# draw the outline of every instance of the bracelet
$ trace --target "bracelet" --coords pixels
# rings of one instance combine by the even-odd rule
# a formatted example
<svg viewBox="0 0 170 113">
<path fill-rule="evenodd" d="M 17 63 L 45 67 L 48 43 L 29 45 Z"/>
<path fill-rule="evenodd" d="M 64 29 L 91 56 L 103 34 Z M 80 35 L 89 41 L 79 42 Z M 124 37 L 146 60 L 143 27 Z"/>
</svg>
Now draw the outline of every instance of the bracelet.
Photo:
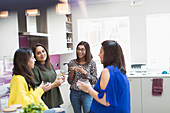
<svg viewBox="0 0 170 113">
<path fill-rule="evenodd" d="M 86 92 L 89 93 L 89 92 L 91 88 L 92 87 L 89 87 Z"/>
</svg>

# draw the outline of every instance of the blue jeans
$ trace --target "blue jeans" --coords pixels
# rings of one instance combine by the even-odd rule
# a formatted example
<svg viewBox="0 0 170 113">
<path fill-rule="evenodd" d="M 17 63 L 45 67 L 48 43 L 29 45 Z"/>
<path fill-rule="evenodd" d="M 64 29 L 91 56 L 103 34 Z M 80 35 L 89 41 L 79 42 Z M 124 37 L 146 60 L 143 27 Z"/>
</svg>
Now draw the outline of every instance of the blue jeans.
<svg viewBox="0 0 170 113">
<path fill-rule="evenodd" d="M 84 113 L 87 113 L 90 109 L 90 108 L 92 101 L 92 96 L 89 94 L 82 91 L 71 90 L 70 97 L 71 102 L 74 112 L 75 113 L 82 113 L 82 110 L 81 110 L 83 106 L 83 109 Z"/>
</svg>

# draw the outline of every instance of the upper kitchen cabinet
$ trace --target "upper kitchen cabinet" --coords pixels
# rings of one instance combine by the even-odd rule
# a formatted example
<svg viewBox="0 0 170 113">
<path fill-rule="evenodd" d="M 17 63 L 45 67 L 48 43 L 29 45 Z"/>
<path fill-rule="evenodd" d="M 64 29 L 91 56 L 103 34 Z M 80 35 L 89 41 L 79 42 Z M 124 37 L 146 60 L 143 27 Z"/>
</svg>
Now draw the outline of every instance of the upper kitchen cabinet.
<svg viewBox="0 0 170 113">
<path fill-rule="evenodd" d="M 39 9 L 40 11 L 40 15 L 36 16 L 27 16 L 25 15 L 25 11 L 20 11 L 18 12 L 19 32 L 19 37 L 20 47 L 33 47 L 31 46 L 38 42 L 43 44 L 48 48 L 49 52 L 50 55 L 59 54 L 66 54 L 72 52 L 73 52 L 73 41 L 72 32 L 71 15 L 60 15 L 56 13 L 56 7 L 55 5 L 45 9 Z"/>
<path fill-rule="evenodd" d="M 40 13 L 39 15 L 35 16 L 31 16 L 25 15 L 25 10 L 19 10 L 18 13 L 18 26 L 19 26 L 18 28 L 20 33 L 26 32 L 33 33 L 37 33 L 47 34 L 47 17 L 46 8 L 41 8 L 43 9 L 39 9 Z M 38 35 L 40 34 L 36 34 Z"/>
<path fill-rule="evenodd" d="M 50 54 L 66 54 L 72 52 L 72 33 L 71 35 L 68 35 L 67 26 L 67 22 L 68 22 L 65 15 L 60 15 L 56 13 L 56 6 L 54 6 L 47 9 L 47 28 L 48 34 L 50 34 L 48 38 L 49 44 L 49 50 Z M 69 42 L 67 39 L 67 37 L 71 38 Z M 69 45 L 70 43 L 71 45 Z"/>
<path fill-rule="evenodd" d="M 19 28 L 18 26 L 19 34 L 19 47 L 30 47 L 30 48 L 36 43 L 42 43 L 48 50 L 48 41 L 47 26 L 46 9 L 40 9 L 41 13 L 40 11 L 41 14 L 37 16 L 27 16 L 25 15 L 25 11 L 23 10 L 18 11 L 18 24 Z"/>
</svg>

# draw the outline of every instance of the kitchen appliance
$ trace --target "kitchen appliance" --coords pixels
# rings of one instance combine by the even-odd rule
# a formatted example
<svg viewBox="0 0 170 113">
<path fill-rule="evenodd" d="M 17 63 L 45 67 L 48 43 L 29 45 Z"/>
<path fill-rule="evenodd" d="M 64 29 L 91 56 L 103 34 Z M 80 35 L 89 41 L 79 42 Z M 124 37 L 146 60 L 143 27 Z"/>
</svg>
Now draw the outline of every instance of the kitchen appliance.
<svg viewBox="0 0 170 113">
<path fill-rule="evenodd" d="M 131 68 L 130 75 L 140 74 L 141 75 L 146 75 L 147 69 L 147 68 L 146 64 L 131 64 Z"/>
</svg>

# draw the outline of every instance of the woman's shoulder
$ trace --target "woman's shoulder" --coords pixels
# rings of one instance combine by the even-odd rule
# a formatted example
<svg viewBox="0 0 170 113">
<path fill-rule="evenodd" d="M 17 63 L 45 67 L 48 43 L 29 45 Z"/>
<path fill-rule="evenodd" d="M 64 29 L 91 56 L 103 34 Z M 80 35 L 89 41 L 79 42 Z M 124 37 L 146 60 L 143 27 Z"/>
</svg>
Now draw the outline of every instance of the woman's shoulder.
<svg viewBox="0 0 170 113">
<path fill-rule="evenodd" d="M 21 75 L 13 75 L 13 78 L 16 79 L 23 79 L 25 78 Z"/>
<path fill-rule="evenodd" d="M 102 82 L 104 86 L 103 89 L 105 89 L 109 81 L 110 75 L 109 70 L 106 68 L 104 68 L 101 75 L 100 80 L 101 78 L 101 84 Z"/>
<path fill-rule="evenodd" d="M 20 75 L 13 75 L 12 79 L 10 80 L 16 82 L 20 82 L 25 81 L 25 80 L 24 76 Z"/>
<path fill-rule="evenodd" d="M 124 75 L 119 69 L 117 66 L 114 66 L 113 65 L 105 67 L 108 69 L 111 74 L 118 75 L 122 75 L 123 74 Z M 118 77 L 119 77 L 120 76 L 118 76 Z"/>
<path fill-rule="evenodd" d="M 70 64 L 76 63 L 76 59 L 73 59 L 69 61 L 69 65 Z"/>
<path fill-rule="evenodd" d="M 110 70 L 110 69 L 115 71 L 118 70 L 118 67 L 113 65 L 109 65 L 111 66 L 104 67 L 106 68 Z"/>
<path fill-rule="evenodd" d="M 91 64 L 95 64 L 97 63 L 93 60 L 91 60 L 90 62 Z"/>
<path fill-rule="evenodd" d="M 71 62 L 76 62 L 76 59 L 72 59 L 72 60 L 69 61 Z"/>
<path fill-rule="evenodd" d="M 109 69 L 108 68 L 104 68 L 102 71 L 102 75 L 107 75 L 109 73 Z"/>
<path fill-rule="evenodd" d="M 109 70 L 109 72 L 113 72 L 116 73 L 120 72 L 117 66 L 115 66 L 111 65 L 104 68 Z"/>
</svg>

